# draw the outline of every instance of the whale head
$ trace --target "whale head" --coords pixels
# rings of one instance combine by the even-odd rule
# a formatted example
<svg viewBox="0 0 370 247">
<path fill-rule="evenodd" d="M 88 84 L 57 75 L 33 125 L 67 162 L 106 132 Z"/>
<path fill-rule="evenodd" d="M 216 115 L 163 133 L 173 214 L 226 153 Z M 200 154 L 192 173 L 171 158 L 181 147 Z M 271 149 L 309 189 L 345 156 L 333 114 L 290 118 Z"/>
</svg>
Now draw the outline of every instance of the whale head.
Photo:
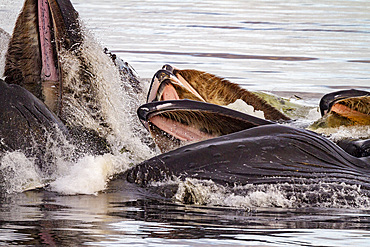
<svg viewBox="0 0 370 247">
<path fill-rule="evenodd" d="M 59 115 L 62 104 L 63 82 L 63 65 L 60 61 L 59 56 L 62 49 L 71 51 L 76 50 L 81 43 L 82 39 L 78 18 L 78 14 L 69 0 L 26 0 L 22 10 L 17 19 L 7 51 L 4 75 L 7 83 L 20 85 L 29 91 L 44 102 L 55 114 Z"/>
</svg>

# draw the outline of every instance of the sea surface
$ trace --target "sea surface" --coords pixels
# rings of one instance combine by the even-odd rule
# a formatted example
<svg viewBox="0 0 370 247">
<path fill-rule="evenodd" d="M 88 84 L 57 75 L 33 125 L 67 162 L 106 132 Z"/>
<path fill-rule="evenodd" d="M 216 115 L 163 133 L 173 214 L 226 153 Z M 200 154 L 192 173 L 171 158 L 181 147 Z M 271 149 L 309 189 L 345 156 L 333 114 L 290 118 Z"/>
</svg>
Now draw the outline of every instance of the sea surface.
<svg viewBox="0 0 370 247">
<path fill-rule="evenodd" d="M 132 140 L 127 123 L 120 123 L 116 126 L 124 126 L 120 138 L 129 142 L 135 147 L 132 157 L 115 155 L 87 156 L 72 164 L 60 162 L 61 176 L 40 189 L 23 192 L 25 182 L 46 183 L 32 168 L 32 161 L 27 159 L 20 153 L 13 153 L 1 158 L 0 170 L 5 166 L 15 168 L 14 181 L 9 188 L 9 193 L 0 197 L 0 246 L 42 246 L 165 246 L 370 246 L 370 198 L 362 196 L 358 187 L 347 188 L 347 191 L 330 191 L 323 185 L 317 193 L 329 193 L 333 199 L 323 204 L 307 205 L 288 200 L 278 187 L 265 188 L 244 196 L 236 196 L 213 185 L 190 180 L 183 186 L 190 186 L 199 193 L 199 203 L 194 205 L 184 204 L 179 195 L 171 200 L 165 200 L 135 186 L 122 181 L 107 183 L 113 175 L 155 154 Z M 370 91 L 370 1 L 365 0 L 315 1 L 296 0 L 282 1 L 272 0 L 250 1 L 235 0 L 231 1 L 196 1 L 192 0 L 172 1 L 72 0 L 73 5 L 79 13 L 85 29 L 102 47 L 106 47 L 132 66 L 145 84 L 165 63 L 181 68 L 198 69 L 221 76 L 250 90 L 263 91 L 285 97 L 297 103 L 313 107 L 317 106 L 321 95 L 337 90 L 354 88 Z M 11 34 L 17 16 L 23 4 L 21 0 L 0 0 L 0 27 Z M 357 202 L 338 203 L 338 199 L 348 194 L 351 189 Z M 126 117 L 111 111 L 117 119 Z M 370 134 L 370 130 L 362 129 L 358 130 Z M 317 114 L 307 119 L 312 122 Z"/>
</svg>

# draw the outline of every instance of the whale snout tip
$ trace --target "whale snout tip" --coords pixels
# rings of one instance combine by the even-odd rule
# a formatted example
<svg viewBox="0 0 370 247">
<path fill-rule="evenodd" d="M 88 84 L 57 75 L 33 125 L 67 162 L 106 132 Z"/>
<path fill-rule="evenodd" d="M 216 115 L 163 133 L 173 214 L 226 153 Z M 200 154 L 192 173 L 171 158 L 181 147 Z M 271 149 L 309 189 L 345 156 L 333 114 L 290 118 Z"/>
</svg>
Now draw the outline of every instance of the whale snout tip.
<svg viewBox="0 0 370 247">
<path fill-rule="evenodd" d="M 154 78 L 158 79 L 160 83 L 161 82 L 165 80 L 165 79 L 169 79 L 173 76 L 171 71 L 164 69 L 157 71 L 155 75 L 154 74 Z"/>
<path fill-rule="evenodd" d="M 138 116 L 141 121 L 147 121 L 148 115 L 150 111 L 150 109 L 149 108 L 145 106 L 142 106 L 138 108 L 137 113 Z"/>
<path fill-rule="evenodd" d="M 163 64 L 162 70 L 165 70 L 170 72 L 173 73 L 174 69 L 174 67 L 170 66 L 172 65 L 166 64 L 164 66 Z"/>
</svg>

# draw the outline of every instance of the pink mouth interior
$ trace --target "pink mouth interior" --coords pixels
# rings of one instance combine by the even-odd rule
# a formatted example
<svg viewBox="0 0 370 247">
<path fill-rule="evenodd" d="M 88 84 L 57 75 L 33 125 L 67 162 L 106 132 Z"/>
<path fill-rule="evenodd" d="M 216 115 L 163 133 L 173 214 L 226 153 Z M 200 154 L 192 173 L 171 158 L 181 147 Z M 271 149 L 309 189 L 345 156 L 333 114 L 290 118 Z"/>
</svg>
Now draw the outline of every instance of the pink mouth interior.
<svg viewBox="0 0 370 247">
<path fill-rule="evenodd" d="M 174 83 L 184 88 L 193 94 L 201 101 L 206 102 L 203 98 L 180 74 L 175 75 L 177 76 L 171 75 L 169 79 L 170 79 L 171 83 Z M 176 91 L 176 89 L 169 83 L 168 83 L 164 86 L 161 97 L 159 100 L 163 101 L 166 100 L 179 100 L 180 98 Z M 163 81 L 159 81 L 159 79 L 155 78 L 152 83 L 151 90 L 150 90 L 147 102 L 152 102 L 157 96 L 158 91 Z"/>
<path fill-rule="evenodd" d="M 161 100 L 165 101 L 166 100 L 178 100 L 180 99 L 175 89 L 171 84 L 167 84 L 164 88 L 162 93 Z"/>
<path fill-rule="evenodd" d="M 208 139 L 216 137 L 216 136 L 205 133 L 196 128 L 183 124 L 179 122 L 156 115 L 158 116 L 150 117 L 149 121 L 160 129 L 171 135 L 176 138 L 182 141 L 190 142 L 194 142 Z M 179 100 L 180 98 L 174 87 L 171 83 L 167 83 L 164 87 L 161 96 L 160 101 L 172 100 Z M 180 75 L 179 82 L 182 85 L 197 96 L 204 101 L 200 95 L 193 89 L 189 83 L 188 84 Z M 156 79 L 153 86 L 152 91 L 149 98 L 149 101 L 154 99 L 156 93 L 160 85 L 159 81 Z"/>
<path fill-rule="evenodd" d="M 52 31 L 50 14 L 49 9 L 48 0 L 38 0 L 38 8 L 39 28 L 40 42 L 42 58 L 42 69 L 41 76 L 43 81 L 58 81 L 58 75 L 55 61 L 53 53 L 52 38 Z"/>
<path fill-rule="evenodd" d="M 362 113 L 352 109 L 351 108 L 341 104 L 334 104 L 331 109 L 331 111 L 335 112 L 345 117 L 352 118 L 369 118 L 370 116 L 366 114 Z"/>
<path fill-rule="evenodd" d="M 162 130 L 171 135 L 182 141 L 192 142 L 204 140 L 216 137 L 212 135 L 202 132 L 199 130 L 172 120 L 159 116 L 155 116 L 151 118 L 150 117 L 150 122 Z"/>
<path fill-rule="evenodd" d="M 204 140 L 216 137 L 206 133 L 202 132 L 198 129 L 192 127 L 160 116 L 153 116 L 149 121 L 156 126 L 167 133 L 182 141 L 192 142 Z M 161 100 L 178 100 L 180 99 L 175 89 L 171 84 L 167 84 L 163 89 Z"/>
<path fill-rule="evenodd" d="M 52 20 L 49 8 L 48 0 L 38 0 L 38 10 L 39 32 L 41 55 L 42 64 L 41 73 L 42 93 L 43 91 L 44 102 L 49 108 L 52 111 L 58 115 L 60 114 L 61 98 L 60 100 L 61 94 L 61 83 L 59 80 L 58 71 L 56 66 L 56 62 L 53 50 L 52 38 L 53 38 Z"/>
</svg>

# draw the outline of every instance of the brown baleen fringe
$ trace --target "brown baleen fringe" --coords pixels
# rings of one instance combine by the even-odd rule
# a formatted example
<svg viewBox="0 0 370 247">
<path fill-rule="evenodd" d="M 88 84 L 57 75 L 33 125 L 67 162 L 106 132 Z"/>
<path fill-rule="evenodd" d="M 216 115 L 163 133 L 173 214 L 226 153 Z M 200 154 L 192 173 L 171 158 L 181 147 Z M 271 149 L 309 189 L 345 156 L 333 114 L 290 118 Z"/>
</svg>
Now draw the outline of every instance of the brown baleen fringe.
<svg viewBox="0 0 370 247">
<path fill-rule="evenodd" d="M 6 56 L 6 60 L 4 76 L 6 76 L 5 82 L 20 85 L 24 87 L 38 98 L 42 99 L 42 91 L 40 82 L 41 62 L 40 48 L 38 32 L 38 22 L 36 1 L 32 0 L 26 0 L 23 8 L 17 20 Z"/>
<path fill-rule="evenodd" d="M 362 114 L 357 114 L 355 113 L 344 116 L 339 113 L 332 110 L 314 123 L 310 128 L 312 129 L 323 128 L 334 128 L 342 126 L 351 126 L 366 125 L 370 125 L 370 96 L 362 96 L 360 97 L 353 97 L 340 100 L 336 101 L 335 104 L 339 104 L 347 107 Z"/>
<path fill-rule="evenodd" d="M 6 83 L 21 85 L 40 99 L 44 101 L 44 97 L 42 92 L 41 71 L 42 67 L 39 35 L 38 14 L 38 9 L 37 0 L 26 0 L 21 12 L 18 16 L 8 48 L 6 56 L 5 69 L 4 75 Z M 67 1 L 59 3 L 54 0 L 49 0 L 48 2 L 52 20 L 50 20 L 53 31 L 51 34 L 54 56 L 58 59 L 55 59 L 55 66 L 59 69 L 58 54 L 62 48 L 71 52 L 78 50 L 83 40 L 80 27 L 78 20 L 78 14 L 74 9 L 71 3 Z M 59 78 L 62 82 L 64 78 Z"/>
<path fill-rule="evenodd" d="M 150 123 L 149 124 L 150 132 L 152 136 L 152 137 L 155 141 L 156 144 L 163 154 L 164 153 L 170 151 L 177 148 L 181 146 L 181 141 L 178 139 L 170 135 L 166 132 L 160 129 L 154 125 Z"/>
<path fill-rule="evenodd" d="M 257 126 L 251 123 L 240 119 L 234 118 L 220 114 L 216 114 L 212 112 L 196 111 L 179 110 L 175 111 L 170 111 L 159 114 L 161 116 L 183 124 L 193 128 L 195 128 L 207 134 L 218 136 L 226 135 L 228 134 L 237 132 L 246 129 L 251 128 Z"/>
<path fill-rule="evenodd" d="M 367 115 L 369 115 L 369 119 L 370 117 L 370 96 L 363 96 L 359 97 L 353 97 L 344 99 L 337 102 L 335 103 L 337 104 L 341 104 L 350 108 L 351 109 Z"/>
<path fill-rule="evenodd" d="M 209 135 L 209 138 L 214 137 L 225 135 L 243 130 L 257 126 L 250 122 L 240 119 L 234 118 L 221 114 L 216 114 L 213 112 L 208 112 L 193 110 L 177 110 L 175 111 L 169 111 L 161 113 L 158 116 L 169 119 L 187 126 L 190 128 L 196 129 L 204 133 Z M 167 152 L 189 143 L 181 141 L 175 137 L 160 129 L 149 121 L 149 126 L 150 132 L 155 142 L 162 152 Z M 199 139 L 194 141 L 200 141 Z"/>
<path fill-rule="evenodd" d="M 175 70 L 173 72 L 176 76 L 180 75 L 193 86 L 196 91 L 207 101 L 205 102 L 221 105 L 227 105 L 234 102 L 238 99 L 242 99 L 244 101 L 248 104 L 254 107 L 255 110 L 259 110 L 263 111 L 266 119 L 277 121 L 282 120 L 289 120 L 289 118 L 279 111 L 270 105 L 264 100 L 258 96 L 242 88 L 238 85 L 230 82 L 226 80 L 205 72 L 194 70 Z"/>
</svg>

